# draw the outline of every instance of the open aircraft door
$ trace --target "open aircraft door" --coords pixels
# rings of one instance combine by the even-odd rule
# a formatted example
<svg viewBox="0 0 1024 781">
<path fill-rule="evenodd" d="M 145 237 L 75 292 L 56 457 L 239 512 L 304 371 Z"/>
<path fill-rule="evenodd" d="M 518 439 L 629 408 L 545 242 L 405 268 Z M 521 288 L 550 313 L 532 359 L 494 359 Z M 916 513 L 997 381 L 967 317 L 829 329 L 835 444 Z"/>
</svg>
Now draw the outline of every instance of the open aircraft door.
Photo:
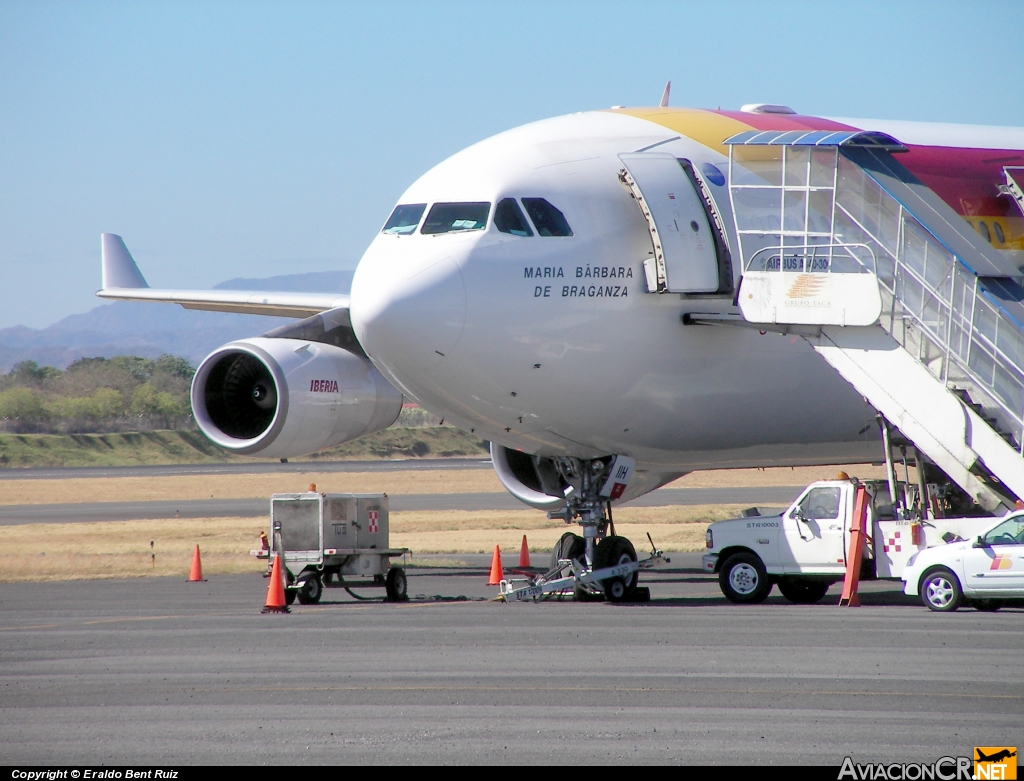
<svg viewBox="0 0 1024 781">
<path fill-rule="evenodd" d="M 635 153 L 618 155 L 624 167 L 620 173 L 620 180 L 634 196 L 648 224 L 654 249 L 653 256 L 644 263 L 648 292 L 691 293 L 715 293 L 721 290 L 718 253 L 706 205 L 697 191 L 697 185 L 676 157 L 663 153 Z"/>
</svg>

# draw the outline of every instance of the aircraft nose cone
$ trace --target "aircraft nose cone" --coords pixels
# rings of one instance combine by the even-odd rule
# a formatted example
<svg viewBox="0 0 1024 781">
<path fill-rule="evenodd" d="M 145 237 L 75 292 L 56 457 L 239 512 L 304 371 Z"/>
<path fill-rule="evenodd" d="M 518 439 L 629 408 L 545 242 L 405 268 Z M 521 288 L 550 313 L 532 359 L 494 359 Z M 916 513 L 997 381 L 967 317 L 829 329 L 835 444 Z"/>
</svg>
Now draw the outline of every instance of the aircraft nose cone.
<svg viewBox="0 0 1024 781">
<path fill-rule="evenodd" d="M 454 350 L 462 334 L 466 316 L 466 295 L 461 271 L 454 258 L 447 256 L 434 262 L 426 261 L 416 269 L 403 269 L 399 263 L 388 263 L 385 257 L 366 258 L 361 262 L 353 280 L 351 295 L 351 319 L 358 340 L 368 354 L 398 376 L 420 372 L 437 364 Z"/>
</svg>

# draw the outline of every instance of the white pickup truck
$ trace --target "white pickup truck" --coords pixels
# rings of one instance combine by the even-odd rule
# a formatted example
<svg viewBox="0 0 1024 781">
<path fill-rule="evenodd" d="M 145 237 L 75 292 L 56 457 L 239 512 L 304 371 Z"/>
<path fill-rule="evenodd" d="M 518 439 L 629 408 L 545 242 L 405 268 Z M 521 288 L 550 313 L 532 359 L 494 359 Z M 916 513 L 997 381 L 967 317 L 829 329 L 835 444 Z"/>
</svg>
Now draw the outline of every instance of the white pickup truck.
<svg viewBox="0 0 1024 781">
<path fill-rule="evenodd" d="M 701 561 L 705 571 L 719 574 L 719 584 L 726 598 L 735 603 L 760 603 L 777 583 L 783 596 L 793 603 L 810 604 L 822 599 L 831 585 L 844 579 L 858 485 L 864 485 L 869 496 L 861 572 L 862 579 L 899 579 L 910 558 L 918 551 L 947 542 L 973 538 L 996 520 L 990 517 L 905 520 L 893 518 L 887 482 L 839 479 L 811 483 L 785 512 L 779 515 L 747 517 L 710 524 L 706 534 L 707 552 Z"/>
</svg>

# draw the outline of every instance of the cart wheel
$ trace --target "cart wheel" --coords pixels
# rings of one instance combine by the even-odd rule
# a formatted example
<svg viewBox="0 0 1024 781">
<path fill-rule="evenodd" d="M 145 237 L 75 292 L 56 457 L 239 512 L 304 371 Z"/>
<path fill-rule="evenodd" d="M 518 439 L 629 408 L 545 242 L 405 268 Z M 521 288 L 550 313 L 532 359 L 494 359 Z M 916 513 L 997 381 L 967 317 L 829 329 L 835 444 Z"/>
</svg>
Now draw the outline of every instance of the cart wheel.
<svg viewBox="0 0 1024 781">
<path fill-rule="evenodd" d="M 297 594 L 297 590 L 287 589 L 285 591 L 285 600 L 286 604 L 290 606 L 295 602 Z"/>
<path fill-rule="evenodd" d="M 311 574 L 300 578 L 298 592 L 298 599 L 300 603 L 304 605 L 311 604 L 318 604 L 322 595 L 322 584 L 319 577 L 315 572 Z"/>
<path fill-rule="evenodd" d="M 603 581 L 604 590 L 606 598 L 609 602 L 621 602 L 625 600 L 628 593 L 627 585 L 624 579 L 620 577 L 613 577 Z"/>
<path fill-rule="evenodd" d="M 388 600 L 394 602 L 401 602 L 408 601 L 407 584 L 407 577 L 402 568 L 396 567 L 389 569 L 385 581 L 386 596 Z"/>
</svg>

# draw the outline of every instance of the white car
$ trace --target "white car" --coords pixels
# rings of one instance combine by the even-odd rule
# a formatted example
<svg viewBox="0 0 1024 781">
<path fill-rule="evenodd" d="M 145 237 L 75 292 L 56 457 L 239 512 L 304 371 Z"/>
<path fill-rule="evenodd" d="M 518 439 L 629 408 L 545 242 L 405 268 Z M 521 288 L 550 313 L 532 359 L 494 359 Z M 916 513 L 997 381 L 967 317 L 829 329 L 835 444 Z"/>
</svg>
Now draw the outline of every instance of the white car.
<svg viewBox="0 0 1024 781">
<path fill-rule="evenodd" d="M 904 593 L 912 596 L 919 595 L 926 606 L 935 611 L 954 611 L 965 602 L 980 610 L 997 610 L 1012 601 L 1024 599 L 1024 511 L 1016 511 L 991 525 L 974 540 L 955 542 L 926 549 L 912 556 L 902 575 L 905 584 Z"/>
</svg>

